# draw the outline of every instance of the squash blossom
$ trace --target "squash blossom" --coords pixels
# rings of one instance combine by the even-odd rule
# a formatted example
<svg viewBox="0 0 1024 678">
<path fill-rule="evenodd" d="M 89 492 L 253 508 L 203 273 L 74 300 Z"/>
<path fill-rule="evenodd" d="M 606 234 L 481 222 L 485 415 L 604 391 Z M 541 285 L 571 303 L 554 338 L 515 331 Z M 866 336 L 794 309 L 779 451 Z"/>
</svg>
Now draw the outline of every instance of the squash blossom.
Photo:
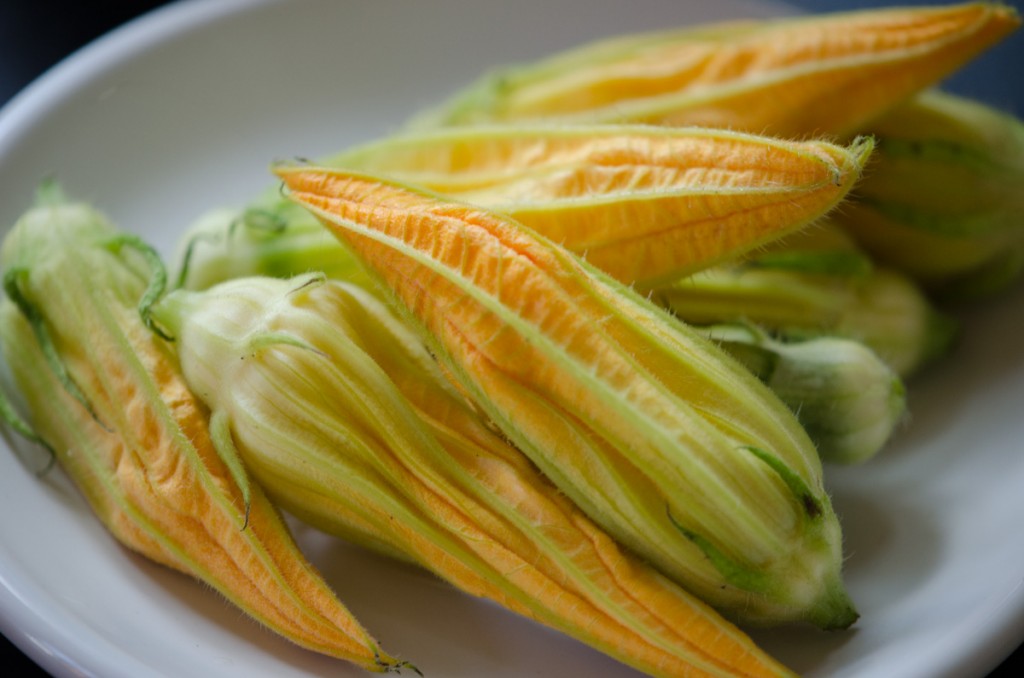
<svg viewBox="0 0 1024 678">
<path fill-rule="evenodd" d="M 870 139 L 860 138 L 845 146 L 817 140 L 798 142 L 718 130 L 665 128 L 635 125 L 566 126 L 536 125 L 528 126 L 486 126 L 386 138 L 332 156 L 326 164 L 392 177 L 506 214 L 579 255 L 618 280 L 645 288 L 735 257 L 804 228 L 839 205 L 858 180 L 874 146 Z M 179 275 L 182 285 L 200 289 L 245 270 L 277 276 L 320 270 L 340 279 L 366 280 L 357 260 L 312 217 L 275 193 L 265 195 L 233 216 L 230 210 L 212 211 L 188 231 L 181 247 Z"/>
<path fill-rule="evenodd" d="M 733 258 L 803 228 L 837 206 L 857 182 L 874 146 L 869 138 L 857 138 L 847 147 L 820 140 L 791 141 L 714 129 L 657 127 L 640 125 L 562 125 L 522 124 L 448 129 L 389 137 L 333 156 L 323 164 L 390 177 L 501 212 L 576 253 L 621 282 L 644 288 Z"/>
<path fill-rule="evenodd" d="M 999 292 L 1020 278 L 1024 268 L 1024 137 L 1024 120 L 980 102 L 939 91 L 927 91 L 875 122 L 868 128 L 878 141 L 878 152 L 873 156 L 870 169 L 856 188 L 856 199 L 846 202 L 844 210 L 835 212 L 836 219 L 879 261 L 909 276 L 942 301 L 984 298 Z"/>
<path fill-rule="evenodd" d="M 686 322 L 697 325 L 748 322 L 789 341 L 828 336 L 845 338 L 864 344 L 901 378 L 912 377 L 948 353 L 959 333 L 957 319 L 937 308 L 914 280 L 898 270 L 877 264 L 830 218 L 784 241 L 773 243 L 763 251 L 725 265 L 712 267 L 667 285 L 656 286 L 651 297 Z"/>
<path fill-rule="evenodd" d="M 281 197 L 276 189 L 242 208 L 220 207 L 209 210 L 188 227 L 179 239 L 172 275 L 176 287 L 199 290 L 208 288 L 220 282 L 240 277 L 265 276 L 284 278 L 311 272 L 322 272 L 333 278 L 358 284 L 366 289 L 372 289 L 372 282 L 358 258 L 304 209 Z"/>
<path fill-rule="evenodd" d="M 344 659 L 375 673 L 413 667 L 384 653 L 300 552 L 278 512 L 257 484 L 251 483 L 237 458 L 219 456 L 204 408 L 187 388 L 172 350 L 140 319 L 139 310 L 163 287 L 162 265 L 154 252 L 136 237 L 116 230 L 102 215 L 83 204 L 65 203 L 46 188 L 46 201 L 25 214 L 4 239 L 2 255 L 6 296 L 0 304 L 0 336 L 6 360 L 29 411 L 28 420 L 17 419 L 14 427 L 45 445 L 81 491 L 93 511 L 120 543 L 149 559 L 201 580 L 264 626 L 306 648 Z"/>
<path fill-rule="evenodd" d="M 292 279 L 238 278 L 200 292 L 175 290 L 152 308 L 155 320 L 175 338 L 186 379 L 225 427 L 220 443 L 236 451 L 278 504 L 315 526 L 368 547 L 419 564 L 462 589 L 559 630 L 653 676 L 787 676 L 791 674 L 759 650 L 739 629 L 620 547 L 559 492 L 449 384 L 417 335 L 381 300 L 356 286 L 311 274 Z"/>
<path fill-rule="evenodd" d="M 745 368 L 704 337 L 671 318 L 660 308 L 510 217 L 377 176 L 324 168 L 278 167 L 291 198 L 308 208 L 353 249 L 393 294 L 451 377 L 517 446 L 583 510 L 615 538 L 706 601 L 735 617 L 765 623 L 806 620 L 830 629 L 846 627 L 857 618 L 841 580 L 841 530 L 823 486 L 819 456 L 791 411 Z"/>
<path fill-rule="evenodd" d="M 535 62 L 500 68 L 485 75 L 433 109 L 415 116 L 408 125 L 415 128 L 546 119 L 565 123 L 628 122 L 674 126 L 693 125 L 797 138 L 813 135 L 849 136 L 917 92 L 935 84 L 1005 38 L 1021 25 L 1017 12 L 1008 5 L 992 2 L 972 2 L 942 6 L 884 8 L 758 21 L 729 22 L 614 37 L 589 43 Z"/>
<path fill-rule="evenodd" d="M 863 463 L 881 451 L 907 412 L 905 384 L 899 375 L 865 344 L 851 339 L 824 335 L 801 340 L 784 341 L 751 324 L 722 324 L 703 328 L 707 335 L 748 368 L 791 408 L 815 444 L 824 461 L 840 464 Z"/>
</svg>

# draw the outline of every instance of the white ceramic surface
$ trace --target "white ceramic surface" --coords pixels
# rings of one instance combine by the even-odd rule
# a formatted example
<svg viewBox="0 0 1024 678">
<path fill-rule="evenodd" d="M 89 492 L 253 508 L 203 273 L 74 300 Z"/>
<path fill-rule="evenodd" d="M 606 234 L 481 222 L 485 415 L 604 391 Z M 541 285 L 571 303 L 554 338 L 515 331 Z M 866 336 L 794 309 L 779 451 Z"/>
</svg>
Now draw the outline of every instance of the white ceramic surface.
<svg viewBox="0 0 1024 678">
<path fill-rule="evenodd" d="M 689 3 L 672 0 L 519 0 L 497 4 L 474 1 L 185 0 L 130 24 L 76 54 L 28 88 L 0 113 L 0 223 L 5 229 L 28 205 L 39 180 L 54 175 L 71 196 L 93 202 L 127 230 L 139 232 L 169 253 L 180 230 L 208 208 L 240 203 L 269 184 L 268 163 L 279 158 L 320 155 L 382 133 L 477 75 L 485 66 L 534 58 L 601 35 L 735 16 L 776 14 L 781 7 L 741 0 Z M 967 332 L 952 361 L 913 383 L 910 396 L 913 419 L 882 457 L 858 469 L 829 469 L 829 485 L 846 530 L 849 588 L 863 615 L 855 629 L 838 635 L 799 630 L 754 633 L 767 649 L 810 678 L 928 678 L 981 676 L 1024 638 L 1024 293 L 972 311 Z M 56 676 L 144 677 L 149 676 L 357 676 L 360 671 L 291 646 L 252 624 L 203 586 L 133 556 L 111 541 L 60 472 L 39 480 L 7 447 L 20 444 L 10 439 L 0 452 L 0 629 Z M 636 675 L 599 654 L 484 602 L 472 600 L 421 572 L 379 559 L 297 525 L 300 543 L 337 591 L 389 650 L 413 660 L 430 678 L 614 676 Z"/>
</svg>

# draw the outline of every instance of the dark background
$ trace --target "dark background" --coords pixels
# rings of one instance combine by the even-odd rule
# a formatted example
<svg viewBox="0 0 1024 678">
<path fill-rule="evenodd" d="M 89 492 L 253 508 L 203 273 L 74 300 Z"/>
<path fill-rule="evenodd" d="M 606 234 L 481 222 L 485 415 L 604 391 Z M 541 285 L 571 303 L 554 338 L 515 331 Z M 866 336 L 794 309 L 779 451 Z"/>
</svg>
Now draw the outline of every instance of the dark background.
<svg viewBox="0 0 1024 678">
<path fill-rule="evenodd" d="M 0 0 L 0 107 L 47 69 L 96 37 L 142 13 L 167 3 L 159 0 Z M 973 96 L 1024 117 L 1024 39 L 1018 35 L 980 58 L 945 84 L 946 88 L 964 95 Z M 791 5 L 813 11 L 860 8 L 897 4 L 926 4 L 918 0 L 788 0 Z M 0 668 L 5 675 L 19 675 L 31 678 L 46 675 L 0 635 Z M 990 678 L 1009 677 L 1009 669 L 1004 666 L 991 674 Z M 1016 651 L 1009 661 L 1024 658 L 1023 649 Z M 1009 4 L 1021 9 L 1022 0 L 1010 0 Z"/>
</svg>

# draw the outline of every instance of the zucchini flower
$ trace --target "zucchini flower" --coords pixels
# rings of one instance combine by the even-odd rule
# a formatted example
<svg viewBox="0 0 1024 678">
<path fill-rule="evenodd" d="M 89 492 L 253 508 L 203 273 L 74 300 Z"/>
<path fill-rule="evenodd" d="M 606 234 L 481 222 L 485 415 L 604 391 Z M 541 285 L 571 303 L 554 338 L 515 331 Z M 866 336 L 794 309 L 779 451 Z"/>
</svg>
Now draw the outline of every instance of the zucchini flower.
<svg viewBox="0 0 1024 678">
<path fill-rule="evenodd" d="M 411 666 L 385 654 L 302 555 L 277 510 L 258 484 L 252 482 L 236 456 L 220 456 L 213 442 L 216 437 L 201 402 L 189 392 L 172 351 L 140 318 L 139 310 L 159 294 L 165 282 L 162 264 L 154 251 L 136 237 L 116 230 L 105 217 L 84 204 L 67 203 L 48 193 L 48 201 L 25 213 L 6 237 L 1 251 L 5 296 L 0 305 L 0 338 L 6 360 L 29 412 L 28 420 L 15 419 L 14 428 L 45 444 L 106 527 L 121 544 L 155 562 L 193 576 L 220 593 L 261 624 L 305 648 L 350 661 L 372 672 L 388 672 Z"/>
<path fill-rule="evenodd" d="M 1024 264 L 1024 121 L 981 103 L 938 91 L 925 92 L 872 124 L 869 129 L 878 140 L 878 150 L 856 190 L 856 198 L 834 213 L 836 218 L 877 260 L 913 278 L 933 295 L 946 301 L 988 297 L 1021 278 Z"/>
<path fill-rule="evenodd" d="M 564 123 L 628 122 L 678 126 L 692 125 L 800 138 L 810 135 L 850 135 L 917 92 L 935 84 L 1019 28 L 1020 18 L 1012 7 L 998 2 L 974 2 L 942 6 L 871 9 L 782 19 L 711 24 L 599 40 L 532 63 L 508 66 L 487 74 L 432 110 L 415 116 L 409 125 L 418 128 L 546 119 Z"/>
<path fill-rule="evenodd" d="M 696 325 L 750 323 L 788 340 L 827 336 L 843 337 L 865 344 L 902 378 L 910 377 L 949 352 L 958 331 L 955 319 L 937 308 L 914 281 L 898 271 L 876 265 L 830 222 L 803 231 L 786 242 L 776 244 L 760 253 L 724 266 L 714 267 L 653 290 L 653 298 L 685 322 Z"/>
<path fill-rule="evenodd" d="M 736 616 L 765 623 L 805 620 L 830 628 L 848 627 L 857 617 L 842 585 L 840 526 L 824 490 L 818 453 L 791 411 L 754 376 L 705 337 L 683 326 L 649 301 L 506 215 L 381 177 L 325 168 L 279 167 L 292 199 L 305 206 L 355 251 L 393 295 L 403 312 L 464 393 L 565 493 L 612 536 L 709 603 Z"/>
<path fill-rule="evenodd" d="M 186 378 L 194 391 L 203 395 L 223 433 L 218 444 L 236 451 L 279 505 L 323 530 L 426 567 L 454 585 L 566 633 L 638 669 L 655 676 L 792 676 L 755 646 L 742 631 L 619 546 L 554 487 L 451 386 L 416 335 L 382 301 L 358 287 L 313 274 L 294 279 L 244 278 L 228 281 L 201 292 L 178 290 L 166 296 L 152 310 L 159 325 L 174 335 Z"/>
<path fill-rule="evenodd" d="M 180 239 L 173 278 L 176 286 L 188 289 L 205 289 L 223 281 L 246 276 L 267 276 L 285 278 L 310 272 L 322 272 L 335 279 L 346 280 L 372 290 L 371 280 L 356 257 L 304 209 L 275 194 L 267 195 L 241 209 L 221 207 L 207 212 L 188 228 Z"/>
<path fill-rule="evenodd" d="M 779 341 L 760 329 L 749 325 L 714 325 L 704 329 L 706 334 L 746 366 L 791 408 L 816 445 L 824 461 L 841 464 L 857 464 L 874 457 L 887 443 L 906 414 L 906 390 L 902 379 L 872 351 L 860 342 L 842 338 L 824 336 L 802 341 Z"/>
</svg>

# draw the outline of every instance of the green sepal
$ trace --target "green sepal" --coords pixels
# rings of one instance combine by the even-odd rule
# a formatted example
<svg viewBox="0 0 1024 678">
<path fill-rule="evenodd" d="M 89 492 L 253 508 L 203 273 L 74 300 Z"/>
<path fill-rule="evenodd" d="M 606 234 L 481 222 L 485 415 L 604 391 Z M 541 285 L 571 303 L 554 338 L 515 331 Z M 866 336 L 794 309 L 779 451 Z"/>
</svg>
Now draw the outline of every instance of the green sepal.
<svg viewBox="0 0 1024 678">
<path fill-rule="evenodd" d="M 45 320 L 36 307 L 22 292 L 20 283 L 28 274 L 28 269 L 19 267 L 7 269 L 3 277 L 3 287 L 6 294 L 16 306 L 25 318 L 30 326 L 47 364 L 64 389 L 78 402 L 82 405 L 94 420 L 105 430 L 111 430 L 98 416 L 93 407 L 69 373 L 55 346 L 52 338 L 46 327 Z"/>
<path fill-rule="evenodd" d="M 872 260 L 861 252 L 849 250 L 837 250 L 822 252 L 787 251 L 780 250 L 761 254 L 742 264 L 739 268 L 782 270 L 808 274 L 820 274 L 834 276 L 868 276 L 874 268 Z"/>
<path fill-rule="evenodd" d="M 231 476 L 241 491 L 245 507 L 243 523 L 240 529 L 245 530 L 248 525 L 251 500 L 251 485 L 241 457 L 237 450 L 232 436 L 230 419 L 225 411 L 218 410 L 211 413 L 209 428 L 211 440 L 219 456 L 227 467 Z"/>
<path fill-rule="evenodd" d="M 761 460 L 776 472 L 797 499 L 808 517 L 813 520 L 823 515 L 824 511 L 821 500 L 816 497 L 804 480 L 780 459 L 776 456 L 754 446 L 743 446 L 743 448 Z"/>
<path fill-rule="evenodd" d="M 142 256 L 150 271 L 150 280 L 138 303 L 138 311 L 145 325 L 163 339 L 170 341 L 173 339 L 154 323 L 151 313 L 151 309 L 154 303 L 160 299 L 166 290 L 168 278 L 165 266 L 158 252 L 150 245 L 136 235 L 124 233 L 108 240 L 103 244 L 113 253 L 118 254 L 123 247 L 128 247 L 136 251 Z"/>
<path fill-rule="evenodd" d="M 768 592 L 771 587 L 771 579 L 749 568 L 743 567 L 733 559 L 729 558 L 708 539 L 696 532 L 687 528 L 675 519 L 670 510 L 666 506 L 666 513 L 673 526 L 685 537 L 701 550 L 715 568 L 722 576 L 726 583 L 740 589 L 756 593 Z"/>
<path fill-rule="evenodd" d="M 45 466 L 37 471 L 37 475 L 44 475 L 55 466 L 57 458 L 55 450 L 33 429 L 29 423 L 22 418 L 4 390 L 0 387 L 0 417 L 9 427 L 23 438 L 43 448 L 48 453 L 48 460 Z"/>
</svg>

